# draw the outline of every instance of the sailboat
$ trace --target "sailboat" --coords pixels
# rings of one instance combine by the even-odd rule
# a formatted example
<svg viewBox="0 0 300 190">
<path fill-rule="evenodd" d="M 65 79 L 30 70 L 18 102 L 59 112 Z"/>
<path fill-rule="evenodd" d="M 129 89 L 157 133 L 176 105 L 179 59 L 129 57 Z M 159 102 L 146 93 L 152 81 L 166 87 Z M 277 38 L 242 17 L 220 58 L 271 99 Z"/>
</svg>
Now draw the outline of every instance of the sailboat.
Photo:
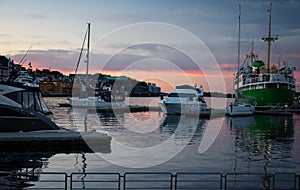
<svg viewBox="0 0 300 190">
<path fill-rule="evenodd" d="M 238 70 L 236 75 L 237 83 L 236 96 L 234 102 L 232 102 L 228 105 L 227 105 L 225 110 L 225 114 L 231 116 L 240 116 L 251 115 L 254 113 L 255 107 L 255 106 L 245 102 L 241 102 L 240 99 L 241 93 L 240 95 L 238 84 L 239 86 L 240 73 L 239 69 L 240 61 L 240 22 L 241 8 L 239 5 L 239 23 L 238 42 L 238 58 L 237 65 Z"/>
<path fill-rule="evenodd" d="M 74 97 L 68 98 L 69 104 L 70 106 L 75 107 L 81 107 L 85 108 L 90 107 L 103 108 L 122 107 L 126 107 L 125 103 L 122 101 L 112 101 L 111 95 L 112 91 L 107 91 L 99 96 L 95 96 L 89 97 L 89 92 L 88 94 L 87 88 L 89 85 L 88 77 L 89 73 L 89 61 L 90 41 L 90 32 L 91 24 L 87 22 L 87 30 L 84 39 L 79 57 L 79 58 L 75 72 L 75 76 L 76 75 L 79 64 L 84 47 L 86 39 L 87 37 L 87 41 L 86 64 L 86 69 L 85 80 L 79 79 L 80 80 L 75 83 L 81 85 L 81 89 L 79 93 L 79 97 L 76 97 L 73 93 Z M 124 100 L 125 96 L 124 98 L 120 98 L 117 100 Z M 75 79 L 73 80 L 76 80 L 76 76 Z M 73 88 L 74 90 L 74 85 Z"/>
</svg>

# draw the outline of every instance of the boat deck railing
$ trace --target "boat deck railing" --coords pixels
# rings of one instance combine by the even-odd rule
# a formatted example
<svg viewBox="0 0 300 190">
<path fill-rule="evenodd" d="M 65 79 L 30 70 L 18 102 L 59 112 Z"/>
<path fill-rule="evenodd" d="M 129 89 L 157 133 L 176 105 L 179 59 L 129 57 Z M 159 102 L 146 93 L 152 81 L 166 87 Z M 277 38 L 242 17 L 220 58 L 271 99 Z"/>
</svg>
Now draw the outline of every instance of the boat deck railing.
<svg viewBox="0 0 300 190">
<path fill-rule="evenodd" d="M 245 80 L 240 80 L 241 87 L 242 86 L 254 86 L 266 84 L 271 83 L 285 84 L 290 86 L 291 88 L 295 88 L 295 83 L 296 80 L 291 76 L 286 76 L 282 77 L 282 75 L 278 74 L 271 74 L 265 73 L 263 74 L 254 76 L 250 74 L 245 74 L 246 77 Z"/>
<path fill-rule="evenodd" d="M 30 172 L 20 173 L 8 173 L 2 172 L 0 175 L 0 189 L 37 189 L 41 190 L 45 189 L 50 190 L 80 190 L 78 189 L 99 190 L 107 189 L 114 190 L 134 190 L 139 189 L 143 190 L 147 189 L 154 190 L 177 190 L 212 189 L 216 190 L 247 189 L 259 189 L 274 190 L 278 189 L 285 190 L 300 190 L 300 174 L 294 173 L 224 173 L 178 173 L 174 174 L 167 172 L 128 172 L 123 174 L 117 173 L 86 173 L 82 172 L 69 174 L 62 172 L 50 172 L 34 173 Z"/>
</svg>

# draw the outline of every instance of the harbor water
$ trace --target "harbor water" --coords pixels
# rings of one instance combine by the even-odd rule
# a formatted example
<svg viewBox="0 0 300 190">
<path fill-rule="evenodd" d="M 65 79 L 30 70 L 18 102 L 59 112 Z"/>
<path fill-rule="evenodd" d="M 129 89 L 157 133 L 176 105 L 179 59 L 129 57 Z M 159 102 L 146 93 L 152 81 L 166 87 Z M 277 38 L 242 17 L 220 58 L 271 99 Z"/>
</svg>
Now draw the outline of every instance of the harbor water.
<svg viewBox="0 0 300 190">
<path fill-rule="evenodd" d="M 289 172 L 298 173 L 300 169 L 300 115 L 285 116 L 259 115 L 232 118 L 223 116 L 215 118 L 201 118 L 190 116 L 166 116 L 161 112 L 156 111 L 129 113 L 111 113 L 75 112 L 69 107 L 59 107 L 59 103 L 63 103 L 67 98 L 50 97 L 45 99 L 54 116 L 55 121 L 59 126 L 78 131 L 106 131 L 113 139 L 109 152 L 103 152 L 67 151 L 44 151 L 11 151 L 3 153 L 0 158 L 1 170 L 10 172 L 23 171 L 56 172 L 64 172 L 68 174 L 75 172 L 114 172 L 118 173 L 133 172 L 169 172 L 173 173 L 184 172 L 215 172 L 219 173 L 244 172 L 264 172 L 268 173 L 277 172 Z M 133 104 L 156 106 L 158 98 L 136 98 L 128 103 Z M 205 133 L 211 129 L 216 130 L 214 139 L 206 146 L 204 151 L 200 151 Z M 223 102 L 228 100 L 222 98 L 208 98 L 207 103 L 214 99 L 214 102 Z"/>
</svg>

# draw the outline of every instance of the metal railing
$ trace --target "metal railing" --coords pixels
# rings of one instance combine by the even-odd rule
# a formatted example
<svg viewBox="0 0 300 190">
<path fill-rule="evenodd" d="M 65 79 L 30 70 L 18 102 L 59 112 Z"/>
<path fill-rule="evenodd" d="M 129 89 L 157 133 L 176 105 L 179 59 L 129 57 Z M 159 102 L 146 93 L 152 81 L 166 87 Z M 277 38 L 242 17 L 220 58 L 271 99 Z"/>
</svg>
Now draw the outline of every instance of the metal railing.
<svg viewBox="0 0 300 190">
<path fill-rule="evenodd" d="M 34 173 L 30 172 L 24 173 L 14 173 L 2 172 L 0 175 L 0 190 L 19 190 L 23 189 L 38 190 L 79 190 L 83 189 L 94 190 L 145 190 L 149 189 L 154 190 L 200 190 L 204 189 L 219 190 L 243 190 L 247 189 L 282 190 L 300 190 L 300 174 L 292 173 L 216 173 L 178 173 L 174 174 L 167 172 L 127 172 L 123 174 L 117 173 L 72 173 L 69 175 L 63 172 L 48 172 Z"/>
</svg>

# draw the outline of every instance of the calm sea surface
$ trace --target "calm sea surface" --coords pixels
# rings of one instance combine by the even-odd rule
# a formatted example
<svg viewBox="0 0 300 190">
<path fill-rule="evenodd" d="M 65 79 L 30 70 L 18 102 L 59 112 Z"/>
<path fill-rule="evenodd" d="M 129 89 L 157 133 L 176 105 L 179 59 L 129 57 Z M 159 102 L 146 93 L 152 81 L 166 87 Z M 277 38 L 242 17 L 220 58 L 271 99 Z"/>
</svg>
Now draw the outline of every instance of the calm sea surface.
<svg viewBox="0 0 300 190">
<path fill-rule="evenodd" d="M 114 114 L 106 113 L 97 114 L 93 113 L 73 112 L 71 108 L 59 107 L 58 103 L 66 102 L 66 98 L 44 98 L 54 115 L 55 121 L 59 126 L 80 131 L 105 131 L 114 138 L 109 151 L 99 151 L 95 153 L 78 152 L 74 153 L 55 152 L 50 150 L 45 152 L 18 152 L 2 153 L 0 162 L 2 169 L 6 171 L 31 170 L 46 172 L 65 172 L 69 174 L 73 172 L 163 172 L 218 172 L 222 173 L 237 172 L 300 172 L 300 115 L 286 116 L 270 116 L 258 115 L 247 117 L 232 118 L 222 117 L 211 119 L 200 119 L 193 117 L 181 116 L 165 116 L 160 112 L 155 111 L 132 113 L 118 113 Z M 132 104 L 157 106 L 158 98 L 136 98 L 127 101 Z M 200 151 L 204 135 L 212 130 L 216 138 L 211 137 L 210 144 L 205 146 L 205 152 Z M 215 108 L 222 108 L 226 99 L 220 98 L 207 99 L 207 103 L 211 105 L 213 100 Z"/>
</svg>

